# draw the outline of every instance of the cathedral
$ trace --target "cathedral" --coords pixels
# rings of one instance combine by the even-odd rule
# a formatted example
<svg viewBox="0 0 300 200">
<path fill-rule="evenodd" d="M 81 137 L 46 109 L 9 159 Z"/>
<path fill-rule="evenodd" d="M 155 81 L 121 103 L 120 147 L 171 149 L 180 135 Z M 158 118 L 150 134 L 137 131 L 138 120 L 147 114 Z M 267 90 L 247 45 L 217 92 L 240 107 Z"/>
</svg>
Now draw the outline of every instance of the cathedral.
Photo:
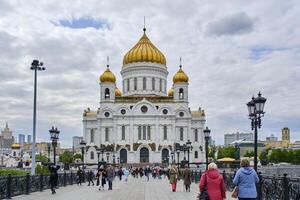
<svg viewBox="0 0 300 200">
<path fill-rule="evenodd" d="M 98 162 L 98 156 L 102 160 L 112 163 L 130 164 L 137 163 L 170 163 L 177 160 L 177 154 L 175 146 L 191 143 L 189 155 L 190 162 L 205 162 L 204 141 L 203 130 L 205 123 L 205 112 L 200 108 L 194 111 L 189 108 L 189 78 L 180 63 L 177 73 L 173 77 L 173 87 L 167 90 L 168 71 L 166 59 L 165 55 L 149 40 L 144 27 L 142 38 L 123 56 L 123 65 L 121 69 L 122 83 L 122 93 L 116 84 L 116 78 L 114 74 L 110 69 L 109 64 L 99 78 L 100 90 L 100 107 L 96 110 L 86 109 L 83 114 L 83 135 L 87 146 L 85 156 L 85 162 L 90 164 Z M 188 157 L 186 152 L 180 151 L 179 155 L 180 161 Z"/>
</svg>

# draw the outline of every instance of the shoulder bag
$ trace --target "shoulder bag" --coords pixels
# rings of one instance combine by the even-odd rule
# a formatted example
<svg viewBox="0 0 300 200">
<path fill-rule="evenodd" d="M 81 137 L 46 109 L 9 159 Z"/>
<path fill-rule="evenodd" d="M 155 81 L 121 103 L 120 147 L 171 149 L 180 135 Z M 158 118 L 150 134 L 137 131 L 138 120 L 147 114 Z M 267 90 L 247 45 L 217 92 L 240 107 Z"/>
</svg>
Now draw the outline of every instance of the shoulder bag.
<svg viewBox="0 0 300 200">
<path fill-rule="evenodd" d="M 205 182 L 202 192 L 198 195 L 198 199 L 201 200 L 209 200 L 209 198 L 207 190 L 207 178 L 205 173 L 204 177 L 205 175 Z"/>
</svg>

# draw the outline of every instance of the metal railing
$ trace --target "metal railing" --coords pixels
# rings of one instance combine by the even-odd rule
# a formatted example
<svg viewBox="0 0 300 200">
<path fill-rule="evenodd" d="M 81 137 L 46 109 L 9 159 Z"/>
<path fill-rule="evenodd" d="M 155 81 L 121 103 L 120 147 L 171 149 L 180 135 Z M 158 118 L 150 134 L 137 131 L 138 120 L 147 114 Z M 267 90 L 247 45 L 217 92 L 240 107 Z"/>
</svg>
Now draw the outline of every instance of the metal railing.
<svg viewBox="0 0 300 200">
<path fill-rule="evenodd" d="M 259 182 L 257 185 L 257 200 L 299 200 L 300 198 L 300 178 L 289 178 L 286 173 L 282 176 L 271 176 L 263 175 L 260 173 L 258 173 L 259 178 Z M 222 173 L 225 184 L 228 191 L 232 191 L 235 186 L 233 183 L 234 173 L 226 173 L 224 170 Z M 192 182 L 197 183 L 199 183 L 202 172 L 200 171 L 191 171 L 191 176 Z M 182 179 L 182 173 L 181 171 L 180 176 Z"/>
<path fill-rule="evenodd" d="M 10 176 L 12 175 L 4 176 L 0 177 L 0 199 L 10 199 L 10 198 L 15 196 L 27 194 L 27 195 L 33 192 L 42 191 L 48 189 L 50 189 L 50 175 L 46 175 L 42 174 L 38 175 L 32 175 L 28 174 L 24 176 Z M 77 176 L 76 172 L 66 172 L 62 173 L 58 173 L 58 181 L 57 183 L 58 187 L 64 187 L 68 185 L 72 185 L 77 183 Z M 85 181 L 84 179 L 85 175 L 83 177 L 83 182 Z"/>
</svg>

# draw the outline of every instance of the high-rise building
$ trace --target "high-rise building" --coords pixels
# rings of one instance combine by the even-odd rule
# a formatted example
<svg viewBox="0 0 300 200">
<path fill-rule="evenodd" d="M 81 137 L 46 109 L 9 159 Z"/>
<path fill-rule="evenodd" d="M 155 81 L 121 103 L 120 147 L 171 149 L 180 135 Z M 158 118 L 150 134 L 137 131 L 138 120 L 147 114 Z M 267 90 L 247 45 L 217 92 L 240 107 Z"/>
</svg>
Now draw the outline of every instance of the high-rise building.
<svg viewBox="0 0 300 200">
<path fill-rule="evenodd" d="M 25 143 L 25 135 L 23 134 L 19 134 L 18 137 L 18 141 L 20 146 L 23 147 Z"/>
<path fill-rule="evenodd" d="M 11 147 L 14 142 L 14 137 L 12 135 L 12 130 L 8 127 L 8 123 L 6 121 L 6 125 L 3 131 L 1 131 L 0 140 L 0 154 L 10 154 L 11 152 Z"/>
<path fill-rule="evenodd" d="M 78 151 L 80 148 L 80 143 L 83 139 L 83 137 L 77 136 L 73 136 L 72 140 L 73 138 L 73 150 L 75 153 L 77 149 Z"/>
<path fill-rule="evenodd" d="M 32 141 L 31 140 L 32 136 L 31 135 L 27 135 L 27 143 L 31 143 Z"/>
<path fill-rule="evenodd" d="M 227 146 L 231 144 L 233 142 L 237 140 L 246 140 L 250 141 L 253 140 L 253 133 L 242 133 L 236 132 L 238 133 L 233 133 L 229 134 L 229 133 L 224 135 L 224 145 Z"/>
</svg>

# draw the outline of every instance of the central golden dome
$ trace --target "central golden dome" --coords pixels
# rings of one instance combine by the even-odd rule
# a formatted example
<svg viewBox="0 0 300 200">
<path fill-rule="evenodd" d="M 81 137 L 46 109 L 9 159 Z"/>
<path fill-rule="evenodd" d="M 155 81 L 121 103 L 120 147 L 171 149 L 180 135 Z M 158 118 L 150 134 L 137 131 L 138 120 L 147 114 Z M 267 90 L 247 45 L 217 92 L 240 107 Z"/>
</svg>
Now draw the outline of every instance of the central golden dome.
<svg viewBox="0 0 300 200">
<path fill-rule="evenodd" d="M 158 48 L 154 46 L 145 33 L 146 29 L 144 27 L 144 33 L 143 35 L 135 46 L 130 50 L 126 53 L 123 59 L 123 65 L 136 62 L 151 62 L 158 63 L 164 65 L 166 65 L 166 60 L 164 55 L 163 54 Z"/>
</svg>

